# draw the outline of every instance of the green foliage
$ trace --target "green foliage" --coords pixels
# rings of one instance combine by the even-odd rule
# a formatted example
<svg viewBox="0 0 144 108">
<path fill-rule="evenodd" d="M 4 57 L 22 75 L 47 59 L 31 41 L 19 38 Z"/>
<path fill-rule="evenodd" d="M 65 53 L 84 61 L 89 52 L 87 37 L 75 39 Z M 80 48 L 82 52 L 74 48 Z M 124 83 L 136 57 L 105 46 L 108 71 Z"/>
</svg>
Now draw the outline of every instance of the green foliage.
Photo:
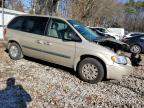
<svg viewBox="0 0 144 108">
<path fill-rule="evenodd" d="M 130 6 L 134 6 L 135 5 L 135 1 L 133 0 L 129 0 L 128 4 L 126 5 Z"/>
<path fill-rule="evenodd" d="M 130 14 L 136 14 L 137 12 L 137 10 L 136 9 L 131 7 L 127 7 L 125 10 L 125 12 L 129 13 Z"/>
<path fill-rule="evenodd" d="M 143 8 L 144 8 L 144 2 L 138 1 L 140 2 L 136 2 L 133 0 L 128 0 L 130 1 L 126 4 L 125 5 L 125 12 L 129 13 L 130 14 L 136 14 L 138 11 L 138 9 Z"/>
<path fill-rule="evenodd" d="M 136 4 L 135 2 L 135 7 L 140 8 L 144 8 L 144 2 L 137 2 Z"/>
<path fill-rule="evenodd" d="M 129 2 L 124 5 L 127 7 L 140 8 L 144 8 L 144 2 L 138 1 L 140 2 L 134 2 L 134 0 L 129 0 Z"/>
<path fill-rule="evenodd" d="M 131 31 L 144 32 L 144 27 L 143 29 L 144 24 L 143 26 L 144 22 L 144 16 L 141 14 L 142 10 L 143 8 L 144 10 L 144 1 L 142 2 L 143 1 L 135 2 L 133 1 L 135 0 L 128 0 L 130 1 L 126 4 L 125 5 L 125 10 L 126 16 L 124 22 L 125 26 L 124 24 L 126 30 Z"/>
</svg>

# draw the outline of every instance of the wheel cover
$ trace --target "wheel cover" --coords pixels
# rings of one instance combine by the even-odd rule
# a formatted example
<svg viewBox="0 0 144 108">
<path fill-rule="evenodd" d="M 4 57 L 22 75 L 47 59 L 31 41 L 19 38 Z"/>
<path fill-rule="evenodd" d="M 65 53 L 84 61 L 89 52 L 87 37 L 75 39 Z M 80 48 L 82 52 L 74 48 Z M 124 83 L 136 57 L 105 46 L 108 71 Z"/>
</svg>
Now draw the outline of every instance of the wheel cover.
<svg viewBox="0 0 144 108">
<path fill-rule="evenodd" d="M 97 78 L 98 74 L 98 70 L 96 66 L 90 63 L 86 63 L 88 64 L 83 65 L 82 69 L 82 73 L 85 78 L 89 80 L 93 80 Z"/>
<path fill-rule="evenodd" d="M 131 52 L 136 53 L 140 53 L 141 52 L 141 48 L 137 45 L 135 45 L 131 47 Z"/>
<path fill-rule="evenodd" d="M 11 46 L 9 52 L 10 50 L 10 55 L 13 57 L 17 57 L 18 53 L 18 48 L 15 46 Z"/>
</svg>

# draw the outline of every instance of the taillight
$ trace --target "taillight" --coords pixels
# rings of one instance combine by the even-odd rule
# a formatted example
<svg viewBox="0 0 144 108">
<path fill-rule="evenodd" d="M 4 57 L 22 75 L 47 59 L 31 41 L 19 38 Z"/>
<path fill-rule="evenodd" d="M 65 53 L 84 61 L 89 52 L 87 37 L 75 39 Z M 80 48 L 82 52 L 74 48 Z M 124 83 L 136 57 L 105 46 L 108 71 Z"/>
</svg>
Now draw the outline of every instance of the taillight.
<svg viewBox="0 0 144 108">
<path fill-rule="evenodd" d="M 6 40 L 7 40 L 6 33 L 6 29 L 4 29 L 3 34 L 3 39 Z"/>
</svg>

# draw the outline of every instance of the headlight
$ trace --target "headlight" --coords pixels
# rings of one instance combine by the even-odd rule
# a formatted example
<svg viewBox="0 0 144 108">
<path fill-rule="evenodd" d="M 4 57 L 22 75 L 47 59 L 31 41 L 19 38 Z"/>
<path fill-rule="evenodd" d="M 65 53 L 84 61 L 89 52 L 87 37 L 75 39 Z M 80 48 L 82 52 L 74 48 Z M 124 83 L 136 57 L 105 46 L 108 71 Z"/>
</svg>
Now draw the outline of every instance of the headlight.
<svg viewBox="0 0 144 108">
<path fill-rule="evenodd" d="M 127 64 L 127 60 L 126 57 L 122 56 L 112 56 L 111 59 L 114 63 L 123 64 Z"/>
</svg>

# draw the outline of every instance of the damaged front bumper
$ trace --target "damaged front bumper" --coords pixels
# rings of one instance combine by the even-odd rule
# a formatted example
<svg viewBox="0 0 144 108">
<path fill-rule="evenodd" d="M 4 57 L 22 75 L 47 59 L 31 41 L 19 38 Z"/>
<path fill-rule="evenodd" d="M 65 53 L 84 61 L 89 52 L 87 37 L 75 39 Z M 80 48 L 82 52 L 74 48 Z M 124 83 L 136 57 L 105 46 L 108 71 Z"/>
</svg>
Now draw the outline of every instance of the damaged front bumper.
<svg viewBox="0 0 144 108">
<path fill-rule="evenodd" d="M 115 63 L 112 65 L 107 65 L 107 78 L 110 79 L 114 79 L 121 80 L 123 78 L 128 77 L 132 72 L 133 74 L 134 67 L 132 66 L 130 61 L 128 57 L 127 59 L 127 64 L 125 65 Z"/>
<path fill-rule="evenodd" d="M 131 64 L 134 66 L 138 66 L 141 60 L 141 58 L 140 54 L 131 53 L 129 52 L 130 46 L 127 44 L 123 42 L 110 38 L 103 38 L 105 39 L 101 39 L 94 41 L 98 44 L 101 45 L 110 49 L 111 50 L 112 50 L 119 55 L 125 56 L 129 58 L 131 60 Z"/>
</svg>

